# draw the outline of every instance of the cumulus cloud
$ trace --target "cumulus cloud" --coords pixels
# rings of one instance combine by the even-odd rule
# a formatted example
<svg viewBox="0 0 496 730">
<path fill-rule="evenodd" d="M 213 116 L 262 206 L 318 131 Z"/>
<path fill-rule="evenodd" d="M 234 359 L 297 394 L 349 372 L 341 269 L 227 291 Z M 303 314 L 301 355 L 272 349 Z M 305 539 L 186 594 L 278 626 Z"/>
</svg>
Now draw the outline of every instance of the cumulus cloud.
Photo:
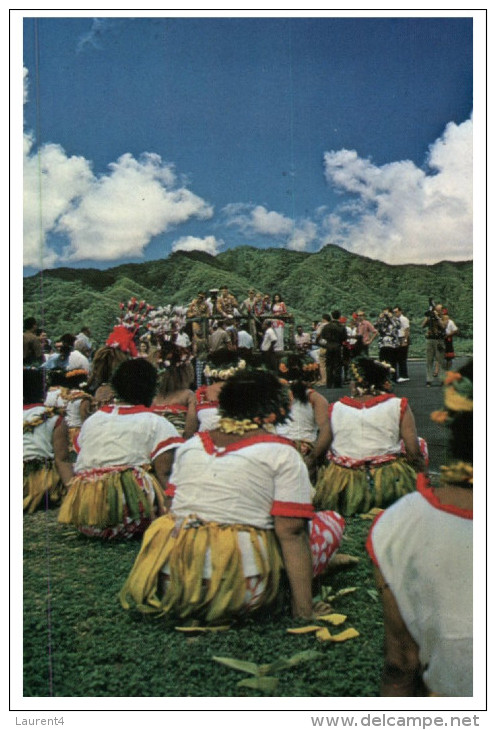
<svg viewBox="0 0 496 730">
<path fill-rule="evenodd" d="M 472 258 L 472 118 L 459 125 L 449 123 L 442 136 L 431 145 L 426 161 L 426 172 L 410 161 L 393 162 L 379 167 L 350 150 L 325 152 L 324 169 L 326 179 L 331 186 L 351 197 L 348 202 L 334 210 L 324 221 L 322 244 L 334 243 L 354 252 L 391 263 L 434 263 L 441 260 L 463 260 Z"/>
<path fill-rule="evenodd" d="M 315 239 L 317 231 L 316 225 L 310 221 L 304 220 L 295 222 L 290 218 L 275 211 L 269 211 L 262 205 L 253 206 L 242 204 L 231 204 L 223 209 L 228 225 L 235 226 L 248 237 L 261 236 L 271 237 L 283 240 L 289 249 L 301 251 L 306 250 L 311 242 Z"/>
<path fill-rule="evenodd" d="M 172 251 L 203 251 L 214 256 L 218 254 L 220 249 L 224 244 L 223 240 L 218 240 L 213 236 L 207 236 L 204 238 L 200 238 L 192 236 L 184 236 L 175 241 L 172 246 Z"/>
<path fill-rule="evenodd" d="M 125 154 L 109 165 L 107 174 L 94 175 L 90 161 L 81 156 L 68 156 L 62 147 L 56 144 L 44 144 L 38 151 L 33 150 L 33 135 L 25 131 L 23 141 L 24 154 L 23 207 L 24 266 L 48 268 L 58 263 L 69 263 L 87 259 L 102 261 L 113 261 L 128 256 L 141 256 L 150 239 L 194 218 L 207 219 L 213 215 L 213 208 L 178 181 L 173 165 L 164 163 L 158 154 L 146 153 L 137 159 L 130 154 Z M 28 75 L 24 69 L 24 89 L 27 94 Z"/>
</svg>

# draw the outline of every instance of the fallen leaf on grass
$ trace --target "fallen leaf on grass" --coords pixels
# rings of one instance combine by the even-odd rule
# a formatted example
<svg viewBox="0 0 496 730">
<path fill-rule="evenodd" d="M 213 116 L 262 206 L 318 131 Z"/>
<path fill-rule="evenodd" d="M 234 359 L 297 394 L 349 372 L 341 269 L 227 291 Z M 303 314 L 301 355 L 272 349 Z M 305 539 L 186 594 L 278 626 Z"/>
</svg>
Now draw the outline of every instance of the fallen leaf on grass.
<svg viewBox="0 0 496 730">
<path fill-rule="evenodd" d="M 317 631 L 322 627 L 315 625 L 311 625 L 307 626 L 298 628 L 291 628 L 287 629 L 287 633 L 294 634 L 305 634 Z"/>
<path fill-rule="evenodd" d="M 338 634 L 333 635 L 331 640 L 335 642 L 343 642 L 348 640 L 354 638 L 358 637 L 360 635 L 358 631 L 351 627 Z"/>
<path fill-rule="evenodd" d="M 237 687 L 246 687 L 262 691 L 267 694 L 273 694 L 277 688 L 279 680 L 275 677 L 263 676 L 254 677 L 242 680 L 237 683 Z"/>
<path fill-rule="evenodd" d="M 318 617 L 318 621 L 324 621 L 330 623 L 335 626 L 341 625 L 347 619 L 346 615 L 335 613 L 324 615 Z"/>
<path fill-rule="evenodd" d="M 311 650 L 308 650 L 298 653 L 288 658 L 282 657 L 271 663 L 257 665 L 255 663 L 228 657 L 212 657 L 213 660 L 234 669 L 252 674 L 256 677 L 263 677 L 287 668 L 290 668 L 306 661 L 310 661 L 321 657 L 320 653 Z"/>
<path fill-rule="evenodd" d="M 255 663 L 228 657 L 219 657 L 215 656 L 211 658 L 215 661 L 237 670 L 246 672 L 252 674 L 256 676 L 259 674 L 259 666 Z"/>
<path fill-rule="evenodd" d="M 368 511 L 370 512 L 360 514 L 360 518 L 364 520 L 368 519 L 373 520 L 376 516 L 377 515 L 384 511 L 382 508 L 375 507 Z"/>
</svg>

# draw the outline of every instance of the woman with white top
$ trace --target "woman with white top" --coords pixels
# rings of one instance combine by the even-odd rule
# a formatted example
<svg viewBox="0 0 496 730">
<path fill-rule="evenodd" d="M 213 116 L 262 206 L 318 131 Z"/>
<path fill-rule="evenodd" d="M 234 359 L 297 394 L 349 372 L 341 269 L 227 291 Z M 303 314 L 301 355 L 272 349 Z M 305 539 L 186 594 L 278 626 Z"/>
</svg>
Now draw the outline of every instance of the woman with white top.
<svg viewBox="0 0 496 730">
<path fill-rule="evenodd" d="M 439 484 L 433 487 L 423 473 L 418 476 L 417 491 L 402 498 L 380 515 L 372 526 L 367 543 L 367 549 L 373 561 L 377 585 L 382 597 L 385 628 L 385 651 L 381 696 L 442 696 L 467 697 L 473 695 L 473 483 L 472 450 L 473 428 L 473 376 L 471 363 L 456 373 L 449 373 L 445 379 L 444 410 L 432 414 L 433 420 L 446 423 L 451 431 L 450 449 L 452 460 L 441 468 Z"/>
<path fill-rule="evenodd" d="M 164 495 L 175 449 L 183 441 L 175 428 L 164 418 L 152 412 L 150 408 L 156 387 L 157 373 L 153 365 L 140 357 L 121 364 L 112 377 L 112 386 L 116 394 L 116 402 L 101 408 L 83 423 L 76 445 L 78 453 L 76 461 L 65 481 L 68 491 L 60 509 L 59 522 L 73 525 L 84 534 L 103 538 L 128 537 L 141 534 L 155 517 L 164 512 Z"/>
<path fill-rule="evenodd" d="M 313 617 L 312 577 L 325 569 L 340 543 L 345 521 L 335 513 L 316 516 L 311 503 L 312 489 L 305 464 L 291 441 L 274 433 L 272 427 L 285 419 L 290 406 L 287 390 L 274 374 L 263 371 L 240 370 L 226 382 L 219 395 L 220 420 L 216 429 L 196 434 L 178 449 L 167 495 L 172 499 L 169 513 L 155 521 L 145 533 L 141 550 L 121 593 L 121 604 L 128 609 L 130 598 L 142 611 L 200 618 L 207 622 L 225 621 L 272 604 L 279 594 L 281 571 L 285 570 L 290 586 L 293 615 L 309 619 Z M 318 522 L 318 530 L 312 532 L 310 525 Z"/>
<path fill-rule="evenodd" d="M 359 358 L 351 363 L 352 386 L 352 396 L 344 397 L 330 406 L 329 416 L 332 439 L 328 455 L 329 463 L 320 470 L 317 478 L 314 504 L 320 509 L 335 509 L 346 516 L 359 512 L 367 512 L 373 507 L 384 507 L 415 488 L 416 472 L 425 470 L 425 466 L 416 432 L 415 420 L 406 398 L 398 398 L 391 391 L 390 379 L 394 371 L 390 366 L 367 358 Z"/>
</svg>

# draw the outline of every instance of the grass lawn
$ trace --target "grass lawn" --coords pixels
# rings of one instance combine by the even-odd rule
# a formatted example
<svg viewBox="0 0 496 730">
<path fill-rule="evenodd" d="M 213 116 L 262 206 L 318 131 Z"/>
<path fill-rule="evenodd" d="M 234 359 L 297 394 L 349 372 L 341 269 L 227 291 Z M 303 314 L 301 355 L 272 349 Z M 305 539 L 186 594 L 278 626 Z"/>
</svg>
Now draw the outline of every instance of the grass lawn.
<svg viewBox="0 0 496 730">
<path fill-rule="evenodd" d="M 29 697 L 221 697 L 264 696 L 262 691 L 237 684 L 252 676 L 215 662 L 212 656 L 227 657 L 263 664 L 311 650 L 318 653 L 311 661 L 270 672 L 278 678 L 277 688 L 270 692 L 276 696 L 327 697 L 369 697 L 378 695 L 382 658 L 382 614 L 364 544 L 371 522 L 358 517 L 348 518 L 342 551 L 362 558 L 354 569 L 325 580 L 324 591 L 330 586 L 334 595 L 342 588 L 357 587 L 357 591 L 336 597 L 332 610 L 347 615 L 347 620 L 339 627 L 329 626 L 332 635 L 352 626 L 361 635 L 343 643 L 319 642 L 314 634 L 292 635 L 285 630 L 296 625 L 286 608 L 280 613 L 248 619 L 224 632 L 185 635 L 175 630 L 180 621 L 144 616 L 136 611 L 124 611 L 119 604 L 118 594 L 139 550 L 139 541 L 107 543 L 83 537 L 73 529 L 57 525 L 57 511 L 41 511 L 24 517 L 24 696 Z"/>
</svg>

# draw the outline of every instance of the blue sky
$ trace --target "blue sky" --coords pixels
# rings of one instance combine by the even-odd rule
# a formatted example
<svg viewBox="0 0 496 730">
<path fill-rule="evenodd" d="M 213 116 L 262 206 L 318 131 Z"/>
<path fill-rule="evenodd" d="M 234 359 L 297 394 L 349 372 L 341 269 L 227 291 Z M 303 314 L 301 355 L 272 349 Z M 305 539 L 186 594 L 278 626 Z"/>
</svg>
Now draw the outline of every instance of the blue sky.
<svg viewBox="0 0 496 730">
<path fill-rule="evenodd" d="M 233 246 L 281 247 L 313 252 L 330 243 L 391 263 L 472 259 L 472 17 L 133 18 L 24 17 L 24 274 L 56 266 L 107 268 L 118 264 L 163 258 L 175 250 L 196 248 L 216 254 Z"/>
</svg>

